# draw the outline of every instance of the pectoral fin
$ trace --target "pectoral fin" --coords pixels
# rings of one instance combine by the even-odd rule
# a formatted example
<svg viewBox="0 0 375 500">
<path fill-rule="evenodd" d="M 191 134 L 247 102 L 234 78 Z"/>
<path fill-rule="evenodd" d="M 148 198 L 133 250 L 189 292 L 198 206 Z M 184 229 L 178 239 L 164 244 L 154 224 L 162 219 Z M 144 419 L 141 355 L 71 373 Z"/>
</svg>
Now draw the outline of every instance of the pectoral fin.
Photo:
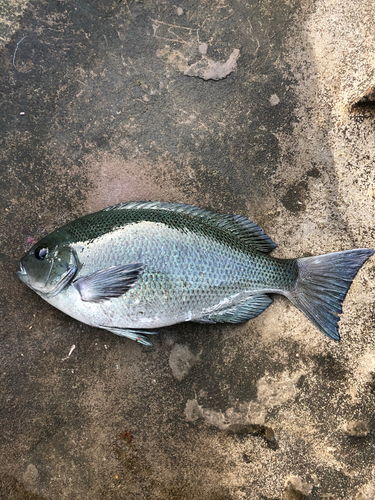
<svg viewBox="0 0 375 500">
<path fill-rule="evenodd" d="M 94 273 L 81 277 L 74 281 L 73 285 L 79 292 L 82 300 L 86 302 L 97 302 L 121 296 L 134 286 L 143 270 L 143 263 L 131 263 L 122 265 L 114 266 L 94 272 Z"/>
<path fill-rule="evenodd" d="M 101 328 L 105 329 L 119 336 L 123 336 L 142 344 L 148 346 L 153 346 L 152 342 L 148 338 L 141 334 L 158 334 L 155 332 L 145 330 L 125 329 L 113 327 L 107 327 L 101 326 Z"/>
</svg>

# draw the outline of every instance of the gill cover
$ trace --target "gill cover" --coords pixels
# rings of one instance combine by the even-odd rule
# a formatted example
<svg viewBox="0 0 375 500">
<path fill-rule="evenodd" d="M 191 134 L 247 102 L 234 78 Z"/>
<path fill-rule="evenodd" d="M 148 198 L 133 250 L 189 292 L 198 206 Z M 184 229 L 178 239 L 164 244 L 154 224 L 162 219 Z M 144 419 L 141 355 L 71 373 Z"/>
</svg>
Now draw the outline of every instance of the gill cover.
<svg viewBox="0 0 375 500">
<path fill-rule="evenodd" d="M 45 297 L 53 297 L 62 291 L 71 281 L 75 275 L 78 269 L 78 261 L 74 251 L 68 246 L 57 246 L 43 244 L 43 240 L 31 248 L 27 254 L 22 258 L 19 264 L 20 269 L 17 275 L 22 281 L 39 294 Z"/>
</svg>

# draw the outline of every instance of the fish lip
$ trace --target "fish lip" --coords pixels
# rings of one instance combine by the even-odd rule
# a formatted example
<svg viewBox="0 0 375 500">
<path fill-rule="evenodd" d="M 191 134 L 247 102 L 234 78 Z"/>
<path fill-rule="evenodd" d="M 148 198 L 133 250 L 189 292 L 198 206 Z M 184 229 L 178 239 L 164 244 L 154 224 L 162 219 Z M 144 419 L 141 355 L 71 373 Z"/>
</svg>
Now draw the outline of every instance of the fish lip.
<svg viewBox="0 0 375 500">
<path fill-rule="evenodd" d="M 15 274 L 19 277 L 22 276 L 26 276 L 27 273 L 24 266 L 22 262 L 20 260 L 19 264 L 19 268 L 20 268 L 18 272 Z"/>
</svg>

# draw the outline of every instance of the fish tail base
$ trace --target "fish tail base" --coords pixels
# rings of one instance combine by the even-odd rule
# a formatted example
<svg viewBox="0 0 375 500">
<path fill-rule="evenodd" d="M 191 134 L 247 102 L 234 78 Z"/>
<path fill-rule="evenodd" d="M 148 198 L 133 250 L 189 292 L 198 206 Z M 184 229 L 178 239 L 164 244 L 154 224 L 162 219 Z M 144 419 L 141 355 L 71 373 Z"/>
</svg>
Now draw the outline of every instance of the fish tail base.
<svg viewBox="0 0 375 500">
<path fill-rule="evenodd" d="M 314 325 L 327 336 L 335 340 L 340 340 L 338 329 L 339 316 L 342 312 L 342 304 L 353 280 L 361 267 L 368 258 L 375 253 L 372 249 L 356 249 L 351 250 L 304 258 L 297 259 L 298 271 L 298 278 L 294 287 L 285 294 L 297 308 L 301 310 Z"/>
</svg>

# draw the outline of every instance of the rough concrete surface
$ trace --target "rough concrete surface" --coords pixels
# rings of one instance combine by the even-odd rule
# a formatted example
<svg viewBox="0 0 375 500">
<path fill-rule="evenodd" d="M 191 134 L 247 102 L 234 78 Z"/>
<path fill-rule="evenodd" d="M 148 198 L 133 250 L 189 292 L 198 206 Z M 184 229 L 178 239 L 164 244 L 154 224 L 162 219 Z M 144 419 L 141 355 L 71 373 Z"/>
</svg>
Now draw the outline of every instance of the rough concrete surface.
<svg viewBox="0 0 375 500">
<path fill-rule="evenodd" d="M 359 247 L 375 248 L 374 172 L 375 2 L 360 0 L 190 0 L 174 3 L 168 0 L 6 1 L 0 16 L 1 96 L 1 201 L 0 498 L 8 500 L 142 499 L 179 500 L 374 499 L 375 485 L 375 259 L 368 260 L 349 291 L 340 323 L 341 343 L 335 343 L 318 332 L 299 311 L 280 296 L 259 318 L 241 326 L 183 324 L 162 330 L 151 349 L 79 323 L 49 306 L 14 277 L 18 260 L 35 239 L 73 218 L 121 201 L 133 199 L 158 199 L 196 204 L 223 212 L 244 214 L 259 224 L 279 246 L 274 255 L 292 257 Z"/>
</svg>

